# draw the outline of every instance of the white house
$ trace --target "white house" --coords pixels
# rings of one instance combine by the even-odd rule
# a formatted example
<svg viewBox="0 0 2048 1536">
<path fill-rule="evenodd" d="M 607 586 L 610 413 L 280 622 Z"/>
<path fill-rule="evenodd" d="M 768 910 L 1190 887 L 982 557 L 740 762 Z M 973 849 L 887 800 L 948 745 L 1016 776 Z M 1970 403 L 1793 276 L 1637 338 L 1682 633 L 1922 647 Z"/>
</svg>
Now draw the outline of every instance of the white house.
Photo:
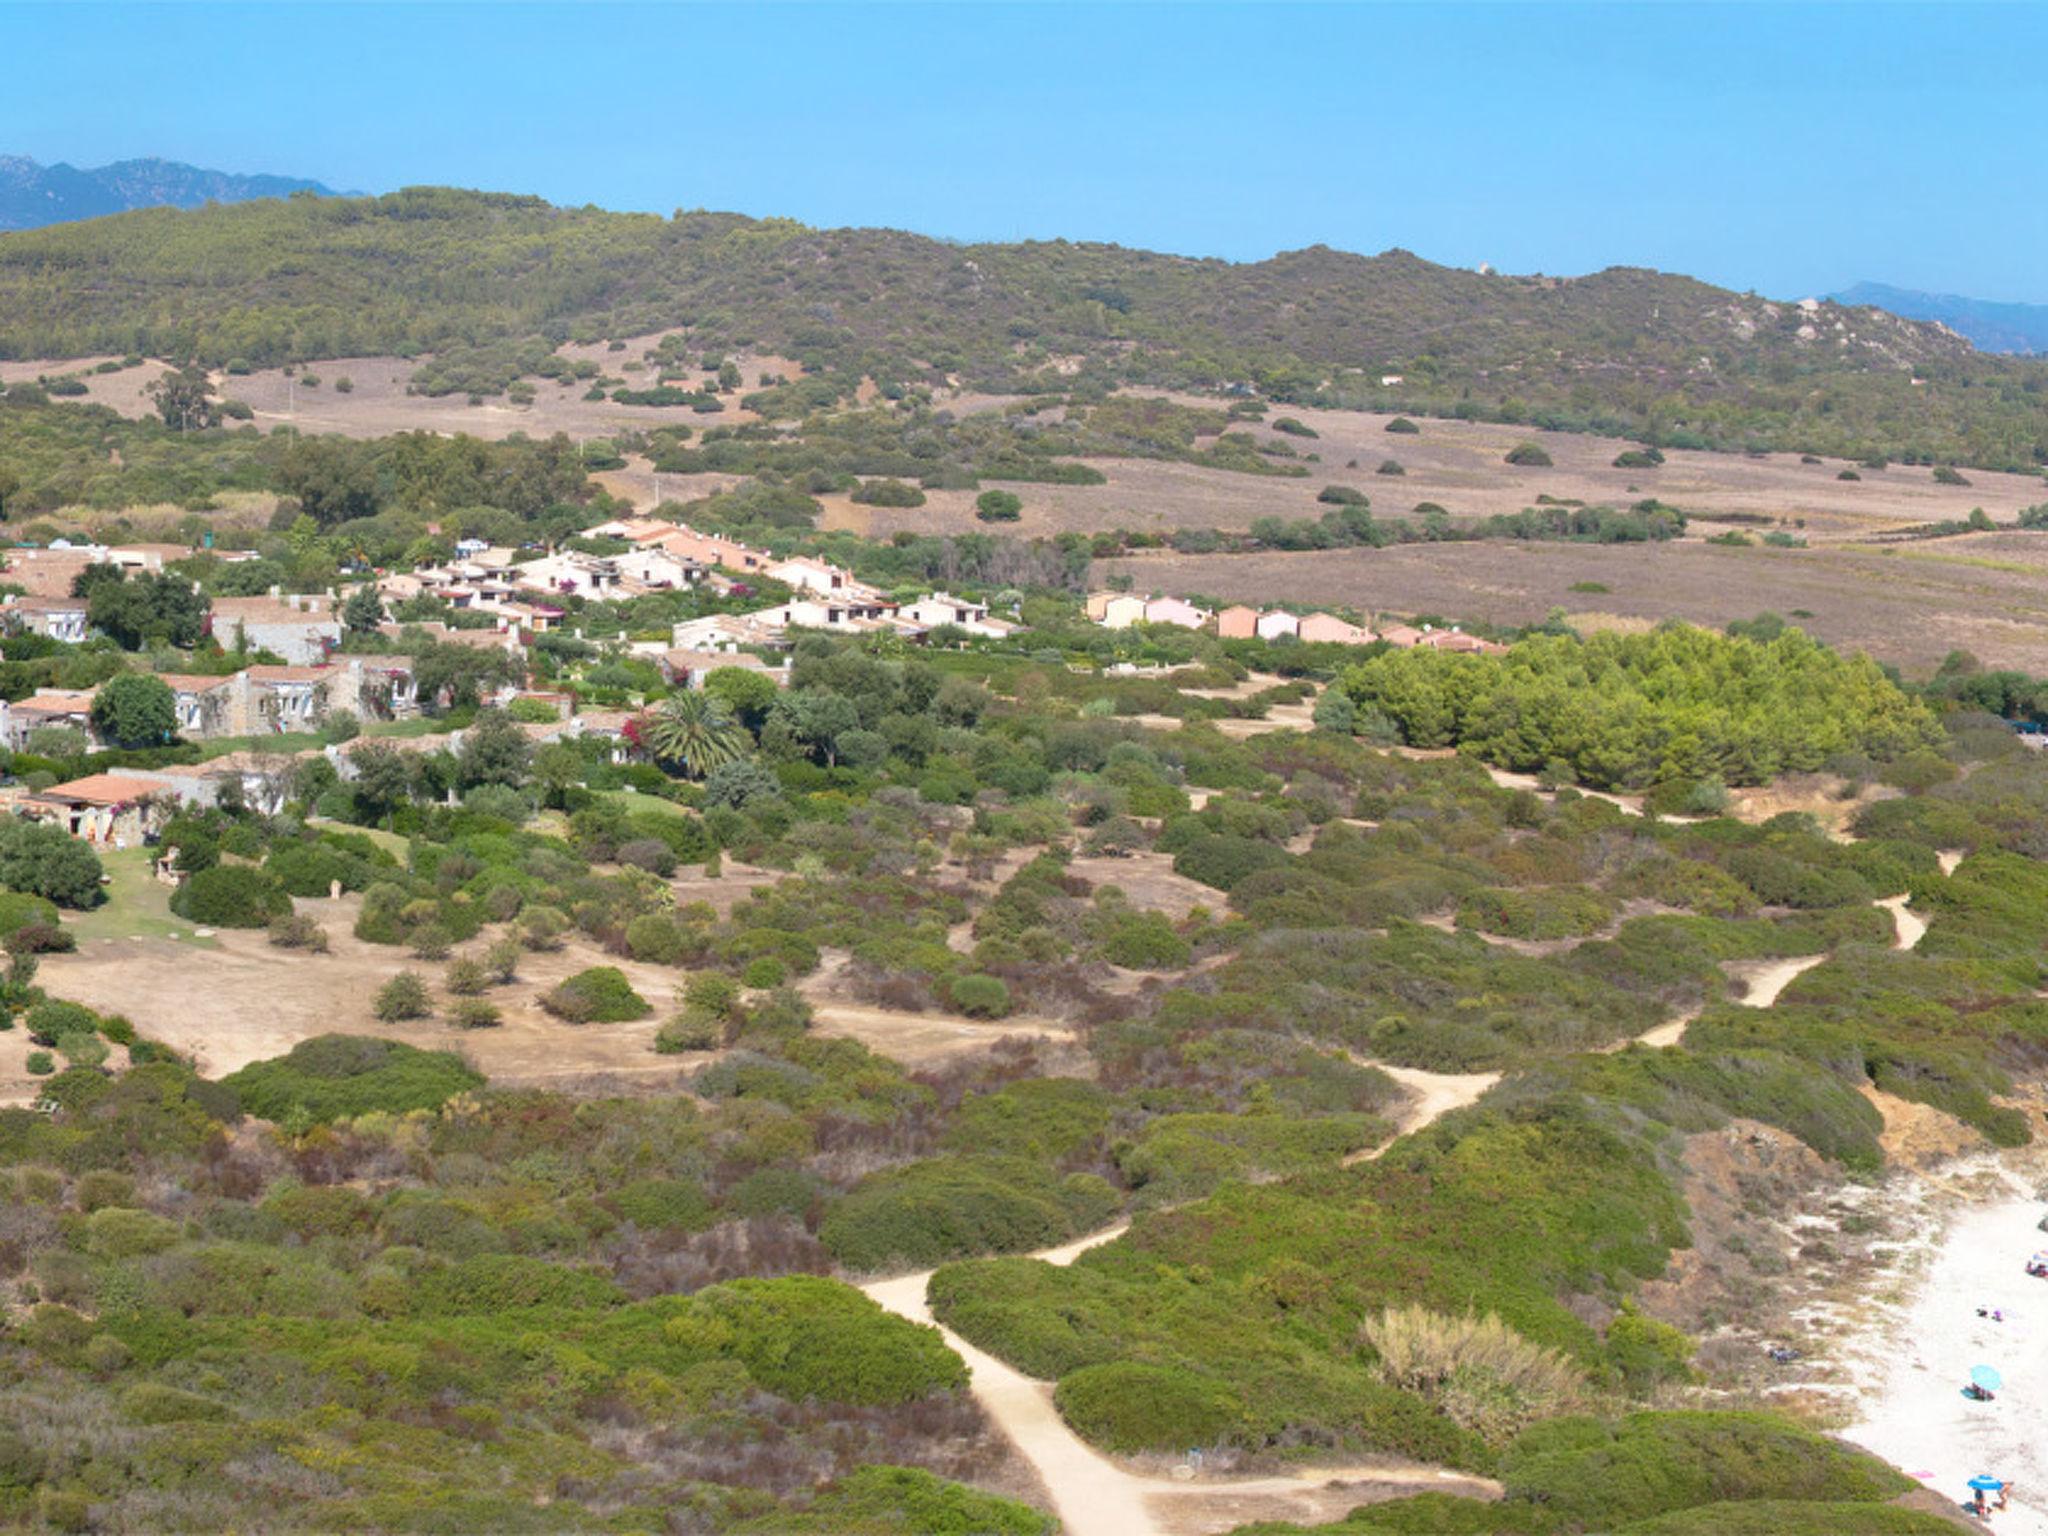
<svg viewBox="0 0 2048 1536">
<path fill-rule="evenodd" d="M 310 665 L 322 662 L 343 636 L 333 597 L 316 595 L 282 594 L 275 588 L 268 597 L 215 598 L 209 623 L 212 636 L 226 648 L 234 648 L 238 638 L 251 650 L 268 650 L 295 665 Z"/>
<path fill-rule="evenodd" d="M 1143 616 L 1144 622 L 1171 625 L 1193 629 L 1203 627 L 1210 617 L 1207 612 L 1177 597 L 1161 597 L 1144 603 Z"/>
<path fill-rule="evenodd" d="M 1013 632 L 1014 626 L 1000 620 L 990 619 L 988 605 L 952 596 L 941 590 L 901 606 L 898 611 L 898 619 L 926 628 L 953 625 L 979 636 L 998 638 Z"/>
<path fill-rule="evenodd" d="M 4 610 L 14 626 L 65 643 L 76 644 L 85 641 L 88 632 L 86 600 L 67 597 L 40 597 L 32 595 L 20 595 L 9 599 Z"/>
<path fill-rule="evenodd" d="M 1300 632 L 1300 621 L 1296 615 L 1282 610 L 1273 610 L 1259 615 L 1255 622 L 1254 631 L 1258 638 L 1270 640 L 1285 636 L 1298 636 Z"/>
<path fill-rule="evenodd" d="M 1147 603 L 1145 599 L 1131 594 L 1116 594 L 1105 599 L 1100 606 L 1099 622 L 1106 628 L 1124 628 L 1145 620 L 1147 616 Z"/>
<path fill-rule="evenodd" d="M 745 648 L 777 645 L 780 639 L 779 633 L 750 615 L 714 615 L 676 623 L 672 627 L 669 649 L 725 653 L 737 652 Z"/>
<path fill-rule="evenodd" d="M 802 592 L 823 593 L 840 593 L 860 585 L 848 573 L 826 562 L 805 556 L 797 556 L 770 564 L 761 573 L 769 579 L 780 582 Z"/>
</svg>

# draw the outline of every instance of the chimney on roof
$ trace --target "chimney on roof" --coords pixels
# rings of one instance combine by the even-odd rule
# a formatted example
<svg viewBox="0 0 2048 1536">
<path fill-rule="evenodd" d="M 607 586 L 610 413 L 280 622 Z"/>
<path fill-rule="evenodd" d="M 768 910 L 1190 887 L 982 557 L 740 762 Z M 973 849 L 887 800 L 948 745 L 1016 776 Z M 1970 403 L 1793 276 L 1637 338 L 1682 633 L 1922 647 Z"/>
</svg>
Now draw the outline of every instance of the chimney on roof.
<svg viewBox="0 0 2048 1536">
<path fill-rule="evenodd" d="M 281 585 L 277 584 L 272 584 L 268 590 L 268 595 L 274 600 L 280 599 L 282 595 Z"/>
</svg>

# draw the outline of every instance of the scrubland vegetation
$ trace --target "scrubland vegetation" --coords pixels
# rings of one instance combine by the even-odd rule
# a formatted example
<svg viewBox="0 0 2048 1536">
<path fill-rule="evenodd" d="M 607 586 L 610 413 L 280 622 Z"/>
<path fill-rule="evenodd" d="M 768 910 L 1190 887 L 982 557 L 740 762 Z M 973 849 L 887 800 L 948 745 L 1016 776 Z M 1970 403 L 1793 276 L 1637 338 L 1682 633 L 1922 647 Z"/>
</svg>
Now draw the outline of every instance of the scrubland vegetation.
<svg viewBox="0 0 2048 1536">
<path fill-rule="evenodd" d="M 498 395 L 538 378 L 581 381 L 598 375 L 552 353 L 557 343 L 671 332 L 654 388 L 628 392 L 683 403 L 744 387 L 730 356 L 753 346 L 795 359 L 807 372 L 744 396 L 766 414 L 790 420 L 852 397 L 863 379 L 892 399 L 958 374 L 977 388 L 1022 393 L 1135 384 L 1204 387 L 1251 384 L 1279 403 L 1376 406 L 1644 438 L 1657 446 L 1782 447 L 1916 463 L 2020 468 L 2044 461 L 2038 361 L 1977 354 L 1948 332 L 1860 309 L 1807 313 L 1666 274 L 1620 268 L 1568 282 L 1484 275 L 1434 266 L 1399 250 L 1368 259 L 1315 247 L 1242 266 L 1065 242 L 961 247 L 883 230 L 814 231 L 791 222 L 685 211 L 670 219 L 552 207 L 527 197 L 412 188 L 378 199 L 297 198 L 185 212 L 159 208 L 0 238 L 0 356 L 43 357 L 142 351 L 236 369 L 372 353 L 435 354 L 413 377 L 420 392 Z"/>
<path fill-rule="evenodd" d="M 1674 1408 L 1703 1374 L 1687 1326 L 1643 1296 L 1695 1236 L 1683 1191 L 1687 1138 L 1752 1121 L 1797 1139 L 1839 1176 L 1875 1175 L 1885 1158 L 1866 1084 L 1957 1117 L 2001 1145 L 2030 1138 L 2010 1091 L 2041 1048 L 2048 777 L 1984 705 L 2033 693 L 1958 666 L 1922 692 L 1789 632 L 1575 638 L 1553 624 L 1496 658 L 1385 653 L 1090 626 L 1052 583 L 1005 600 L 1023 630 L 1002 642 L 798 639 L 786 691 L 718 680 L 719 762 L 618 762 L 602 737 L 535 745 L 510 716 L 447 695 L 455 749 L 366 737 L 288 772 L 281 812 L 187 811 L 163 833 L 187 876 L 176 911 L 256 946 L 287 976 L 328 963 L 299 904 L 342 888 L 330 938 L 390 956 L 373 1015 L 405 1041 L 334 1032 L 211 1082 L 131 1022 L 44 994 L 35 953 L 100 887 L 90 852 L 10 825 L 0 837 L 7 1015 L 52 1057 L 41 1110 L 0 1109 L 0 1266 L 11 1301 L 0 1504 L 20 1524 L 210 1531 L 261 1512 L 273 1529 L 1045 1530 L 945 1340 L 864 1298 L 854 1281 L 935 1266 L 929 1300 L 944 1326 L 1054 1387 L 1065 1424 L 1116 1454 L 1219 1452 L 1251 1462 L 1390 1452 L 1502 1480 L 1502 1501 L 1396 1500 L 1336 1530 L 1556 1532 L 1741 1528 L 1915 1530 L 1891 1472 L 1775 1417 Z M 527 1006 L 572 1063 L 582 1041 L 633 1028 L 688 1093 L 495 1086 L 463 1049 Z M 608 646 L 647 616 L 593 603 L 536 660 L 586 702 L 655 703 L 660 680 Z M 1810 771 L 1856 802 L 1852 843 L 1801 814 L 1734 820 L 1729 788 Z M 914 1064 L 830 1026 L 835 1006 L 987 1033 L 972 1049 Z M 1384 1067 L 1506 1075 L 1477 1102 L 1397 1140 L 1409 1100 Z M 1739 1006 L 1730 962 L 1823 955 L 1769 1010 Z M 1908 952 L 1873 901 L 1905 892 L 1934 927 Z M 1127 1219 L 1132 1230 L 1061 1268 L 1028 1255 Z M 1244 728 L 1323 689 L 1315 730 Z M 1635 814 L 1576 785 L 1625 786 L 1677 820 Z M 1695 1015 L 1673 1050 L 1627 1043 L 1678 1015 Z M 60 669 L 108 652 L 40 650 L 8 665 Z M 707 901 L 708 869 L 739 866 L 748 890 Z M 1068 1037 L 1002 1037 L 1010 1019 L 1057 1022 Z M 1538 789 L 1501 786 L 1486 764 L 1537 771 Z"/>
</svg>

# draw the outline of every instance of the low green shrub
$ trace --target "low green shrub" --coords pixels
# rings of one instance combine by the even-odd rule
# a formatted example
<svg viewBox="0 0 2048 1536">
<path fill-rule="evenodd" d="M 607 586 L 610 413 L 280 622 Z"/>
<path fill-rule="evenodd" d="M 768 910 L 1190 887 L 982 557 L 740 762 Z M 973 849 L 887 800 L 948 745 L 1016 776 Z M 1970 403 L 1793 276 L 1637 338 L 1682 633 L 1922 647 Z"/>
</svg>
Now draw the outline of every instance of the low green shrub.
<svg viewBox="0 0 2048 1536">
<path fill-rule="evenodd" d="M 243 865 L 220 865 L 193 873 L 173 894 L 169 905 L 174 913 L 197 924 L 223 928 L 266 928 L 273 920 L 292 912 L 291 898 L 275 878 L 264 871 Z"/>
<path fill-rule="evenodd" d="M 1246 1418 L 1244 1405 L 1226 1386 L 1177 1367 L 1122 1361 L 1085 1367 L 1060 1379 L 1053 1398 L 1060 1415 L 1089 1442 L 1121 1453 L 1170 1452 L 1216 1445 L 1230 1440 Z"/>
<path fill-rule="evenodd" d="M 552 1015 L 572 1024 L 625 1022 L 645 1017 L 653 1011 L 651 1005 L 635 991 L 622 971 L 612 966 L 589 967 L 570 977 L 541 997 L 542 1006 Z"/>
<path fill-rule="evenodd" d="M 425 1051 L 394 1041 L 331 1033 L 302 1042 L 284 1056 L 253 1063 L 222 1079 L 245 1112 L 277 1123 L 298 1115 L 316 1123 L 380 1111 L 396 1112 L 434 1108 L 455 1095 L 481 1086 L 484 1078 L 451 1052 Z"/>
</svg>

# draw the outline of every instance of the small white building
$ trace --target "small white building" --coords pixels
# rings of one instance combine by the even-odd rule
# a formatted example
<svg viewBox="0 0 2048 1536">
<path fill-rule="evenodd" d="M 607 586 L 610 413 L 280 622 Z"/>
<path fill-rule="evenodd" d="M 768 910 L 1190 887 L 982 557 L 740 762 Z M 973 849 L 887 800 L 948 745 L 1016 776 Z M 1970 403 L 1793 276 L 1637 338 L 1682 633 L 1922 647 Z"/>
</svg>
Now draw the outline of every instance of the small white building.
<svg viewBox="0 0 2048 1536">
<path fill-rule="evenodd" d="M 1145 599 L 1131 594 L 1117 594 L 1106 598 L 1100 606 L 1099 622 L 1102 626 L 1114 629 L 1124 628 L 1145 620 L 1147 604 Z"/>
<path fill-rule="evenodd" d="M 940 590 L 898 608 L 898 618 L 924 628 L 953 625 L 979 637 L 999 638 L 1013 632 L 1015 627 L 1004 621 L 992 619 L 986 604 L 958 598 Z"/>
<path fill-rule="evenodd" d="M 1299 636 L 1301 624 L 1297 616 L 1283 610 L 1273 610 L 1259 614 L 1253 629 L 1258 638 L 1271 640 L 1286 636 Z"/>
<path fill-rule="evenodd" d="M 1148 623 L 1172 625 L 1191 629 L 1202 628 L 1210 618 L 1209 613 L 1177 597 L 1163 597 L 1148 601 L 1143 607 L 1143 620 Z"/>
</svg>

